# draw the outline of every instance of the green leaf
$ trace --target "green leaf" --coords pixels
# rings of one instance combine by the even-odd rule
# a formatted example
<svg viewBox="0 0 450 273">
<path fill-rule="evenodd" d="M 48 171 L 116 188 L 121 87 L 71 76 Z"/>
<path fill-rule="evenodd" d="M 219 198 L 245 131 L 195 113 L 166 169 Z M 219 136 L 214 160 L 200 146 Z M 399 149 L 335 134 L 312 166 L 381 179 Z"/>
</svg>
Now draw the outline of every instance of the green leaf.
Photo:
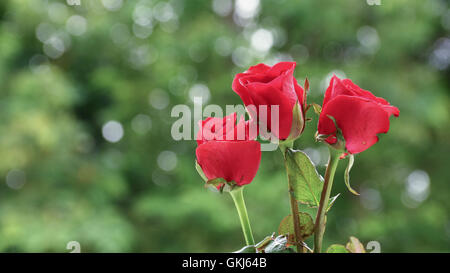
<svg viewBox="0 0 450 273">
<path fill-rule="evenodd" d="M 329 253 L 349 253 L 349 252 L 344 245 L 336 244 L 332 244 L 334 245 L 329 246 L 326 252 Z"/>
<path fill-rule="evenodd" d="M 349 174 L 354 162 L 354 156 L 355 155 L 351 154 L 348 156 L 349 158 L 348 164 L 345 170 L 344 176 L 345 182 L 345 184 L 350 192 L 356 195 L 359 195 L 359 193 L 354 190 L 350 185 L 350 176 Z"/>
<path fill-rule="evenodd" d="M 352 253 L 366 253 L 365 249 L 362 243 L 355 237 L 351 236 L 349 241 L 346 246 L 346 249 Z"/>
<path fill-rule="evenodd" d="M 311 216 L 307 213 L 300 212 L 299 214 L 300 230 L 302 241 L 311 236 L 314 232 L 314 222 Z M 287 215 L 281 222 L 278 229 L 278 235 L 287 235 L 288 241 L 291 244 L 295 244 L 295 235 L 293 219 L 292 215 Z"/>
<path fill-rule="evenodd" d="M 288 244 L 289 244 L 287 237 L 283 235 L 280 235 L 273 240 L 264 248 L 263 252 L 266 253 L 290 253 L 295 252 L 293 249 L 289 248 Z"/>
<path fill-rule="evenodd" d="M 288 178 L 291 182 L 293 188 L 292 189 L 295 199 L 299 202 L 314 207 L 318 207 L 320 200 L 323 184 L 322 177 L 318 174 L 314 165 L 308 156 L 303 152 L 299 150 L 287 149 L 285 159 L 287 168 Z"/>
</svg>

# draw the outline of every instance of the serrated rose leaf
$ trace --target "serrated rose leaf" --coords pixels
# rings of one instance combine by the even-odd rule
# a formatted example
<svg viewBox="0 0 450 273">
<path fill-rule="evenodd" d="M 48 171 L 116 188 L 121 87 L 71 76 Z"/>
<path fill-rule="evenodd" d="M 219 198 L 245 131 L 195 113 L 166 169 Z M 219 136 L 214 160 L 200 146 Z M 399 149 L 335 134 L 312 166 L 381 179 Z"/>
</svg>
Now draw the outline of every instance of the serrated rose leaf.
<svg viewBox="0 0 450 273">
<path fill-rule="evenodd" d="M 351 236 L 349 241 L 346 246 L 346 249 L 352 253 L 366 253 L 365 249 L 362 243 L 355 237 Z"/>
<path fill-rule="evenodd" d="M 330 245 L 327 250 L 326 253 L 349 253 L 349 252 L 344 245 L 336 244 L 332 244 L 334 245 Z"/>
<path fill-rule="evenodd" d="M 290 244 L 295 244 L 295 233 L 294 228 L 293 219 L 292 215 L 287 215 L 281 222 L 278 229 L 278 235 L 286 235 Z M 300 231 L 302 240 L 304 240 L 313 234 L 314 230 L 314 222 L 311 216 L 307 213 L 299 212 Z"/>
<path fill-rule="evenodd" d="M 310 158 L 303 152 L 299 150 L 287 149 L 285 158 L 287 167 L 288 178 L 293 186 L 292 190 L 296 200 L 302 204 L 306 204 L 312 207 L 318 207 L 319 205 L 323 184 L 322 177 L 318 174 L 316 169 Z"/>
</svg>

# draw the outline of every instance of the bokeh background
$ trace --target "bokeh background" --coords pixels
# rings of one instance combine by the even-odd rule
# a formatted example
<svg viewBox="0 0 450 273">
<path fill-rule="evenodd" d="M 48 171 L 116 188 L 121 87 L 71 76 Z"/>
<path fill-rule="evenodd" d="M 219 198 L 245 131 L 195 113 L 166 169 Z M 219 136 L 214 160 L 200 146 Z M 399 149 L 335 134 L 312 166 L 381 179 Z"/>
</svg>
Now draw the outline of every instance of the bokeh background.
<svg viewBox="0 0 450 273">
<path fill-rule="evenodd" d="M 400 117 L 391 121 L 391 129 L 377 144 L 357 156 L 351 175 L 352 184 L 362 195 L 354 197 L 345 187 L 343 177 L 344 163 L 339 166 L 333 193 L 341 193 L 329 215 L 324 247 L 334 243 L 346 243 L 350 235 L 356 236 L 365 244 L 370 241 L 380 241 L 382 252 L 450 252 L 450 130 L 449 125 L 450 5 L 448 1 L 426 0 L 367 1 L 361 0 L 330 1 L 320 0 L 170 0 L 80 0 L 80 6 L 69 5 L 78 1 L 1 0 L 0 9 L 0 252 L 68 252 L 65 245 L 70 241 L 79 241 L 82 252 L 228 252 L 242 248 L 243 239 L 236 211 L 229 195 L 206 190 L 194 167 L 196 142 L 192 141 L 174 141 L 170 135 L 172 123 L 171 108 L 180 103 L 193 108 L 193 96 L 201 96 L 206 104 L 235 105 L 242 102 L 230 88 L 234 75 L 259 62 L 271 64 L 284 60 L 297 61 L 295 76 L 302 84 L 307 76 L 312 86 L 307 101 L 321 104 L 324 91 L 333 72 L 349 79 L 400 107 Z M 279 223 L 290 211 L 281 152 L 263 152 L 261 167 L 253 183 L 245 188 L 246 202 L 257 241 L 276 231 Z M 327 158 L 327 148 L 313 140 L 317 122 L 314 111 L 307 113 L 312 120 L 295 146 L 306 151 L 323 174 Z"/>
</svg>

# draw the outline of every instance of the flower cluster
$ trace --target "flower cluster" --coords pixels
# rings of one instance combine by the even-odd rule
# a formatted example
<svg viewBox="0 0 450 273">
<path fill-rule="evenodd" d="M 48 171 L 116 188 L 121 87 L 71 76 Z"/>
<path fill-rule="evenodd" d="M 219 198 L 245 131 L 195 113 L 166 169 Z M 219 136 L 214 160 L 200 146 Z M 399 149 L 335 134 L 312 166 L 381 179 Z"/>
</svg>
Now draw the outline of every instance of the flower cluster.
<svg viewBox="0 0 450 273">
<path fill-rule="evenodd" d="M 345 180 L 348 187 L 352 192 L 356 193 L 349 185 L 349 171 L 353 163 L 353 155 L 366 150 L 378 141 L 378 134 L 387 133 L 390 125 L 389 120 L 390 116 L 399 116 L 399 109 L 389 104 L 385 99 L 377 97 L 370 92 L 361 88 L 348 79 L 343 79 L 333 76 L 326 91 L 322 105 L 312 104 L 319 117 L 316 140 L 325 142 L 330 147 L 330 159 L 323 182 L 308 157 L 303 152 L 293 149 L 293 142 L 301 136 L 306 124 L 306 112 L 311 107 L 307 103 L 307 92 L 310 85 L 306 79 L 303 88 L 294 77 L 296 62 L 281 62 L 271 66 L 260 64 L 251 67 L 246 71 L 235 76 L 231 88 L 240 96 L 250 117 L 247 121 L 242 116 L 237 123 L 237 113 L 232 114 L 223 118 L 211 117 L 199 122 L 200 128 L 197 137 L 197 146 L 196 153 L 198 170 L 206 182 L 222 191 L 226 188 L 232 195 L 238 210 L 247 245 L 255 245 L 242 195 L 242 187 L 252 182 L 258 170 L 261 158 L 261 144 L 255 139 L 265 131 L 277 140 L 283 155 L 287 171 L 292 213 L 285 222 L 292 222 L 286 228 L 289 238 L 293 238 L 291 244 L 297 246 L 297 252 L 305 252 L 304 238 L 314 233 L 314 252 L 320 252 L 325 225 L 325 215 L 336 198 L 330 199 L 331 186 L 338 161 L 349 154 L 349 164 L 346 171 Z M 298 211 L 298 202 L 318 208 L 315 224 L 310 215 Z M 337 249 L 334 244 L 332 250 Z"/>
</svg>

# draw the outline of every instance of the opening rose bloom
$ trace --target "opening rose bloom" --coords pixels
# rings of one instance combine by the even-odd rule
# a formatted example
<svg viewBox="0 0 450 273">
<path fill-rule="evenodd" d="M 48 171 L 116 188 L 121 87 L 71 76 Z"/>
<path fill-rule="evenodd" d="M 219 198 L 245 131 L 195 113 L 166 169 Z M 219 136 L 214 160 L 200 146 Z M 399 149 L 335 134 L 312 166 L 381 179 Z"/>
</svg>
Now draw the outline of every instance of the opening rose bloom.
<svg viewBox="0 0 450 273">
<path fill-rule="evenodd" d="M 318 125 L 318 133 L 324 135 L 331 135 L 324 140 L 331 145 L 337 143 L 336 132 L 336 127 L 333 121 L 329 116 L 334 118 L 338 127 L 339 127 L 345 140 L 345 147 L 349 154 L 354 154 L 359 153 L 367 149 L 378 141 L 378 134 L 383 133 L 387 133 L 389 129 L 389 118 L 392 114 L 397 117 L 400 113 L 399 109 L 389 104 L 385 99 L 374 96 L 370 91 L 364 90 L 355 84 L 349 79 L 340 80 L 335 74 L 331 80 L 325 94 Z"/>
<path fill-rule="evenodd" d="M 261 156 L 261 146 L 259 142 L 254 140 L 256 137 L 256 132 L 251 134 L 252 121 L 244 121 L 244 117 L 241 118 L 238 124 L 236 124 L 237 114 L 234 113 L 224 118 L 219 118 L 211 117 L 199 122 L 201 126 L 197 136 L 197 141 L 198 145 L 196 152 L 197 162 L 208 180 L 219 178 L 223 178 L 228 182 L 235 182 L 238 186 L 242 186 L 251 183 L 256 174 L 259 167 Z"/>
<path fill-rule="evenodd" d="M 250 67 L 246 72 L 237 74 L 234 79 L 232 89 L 240 96 L 252 118 L 265 125 L 267 129 L 279 140 L 294 139 L 300 136 L 304 128 L 304 112 L 306 101 L 306 95 L 304 90 L 297 82 L 293 75 L 296 64 L 295 62 L 279 62 L 272 67 L 264 64 L 260 64 Z M 272 128 L 271 115 L 271 109 L 275 104 L 279 107 L 279 115 L 278 120 L 273 123 L 278 125 L 278 128 Z M 260 114 L 261 106 L 267 106 L 267 115 Z M 255 106 L 256 114 L 254 110 L 249 110 L 249 106 Z M 299 111 L 295 111 L 294 107 L 298 103 Z"/>
</svg>

